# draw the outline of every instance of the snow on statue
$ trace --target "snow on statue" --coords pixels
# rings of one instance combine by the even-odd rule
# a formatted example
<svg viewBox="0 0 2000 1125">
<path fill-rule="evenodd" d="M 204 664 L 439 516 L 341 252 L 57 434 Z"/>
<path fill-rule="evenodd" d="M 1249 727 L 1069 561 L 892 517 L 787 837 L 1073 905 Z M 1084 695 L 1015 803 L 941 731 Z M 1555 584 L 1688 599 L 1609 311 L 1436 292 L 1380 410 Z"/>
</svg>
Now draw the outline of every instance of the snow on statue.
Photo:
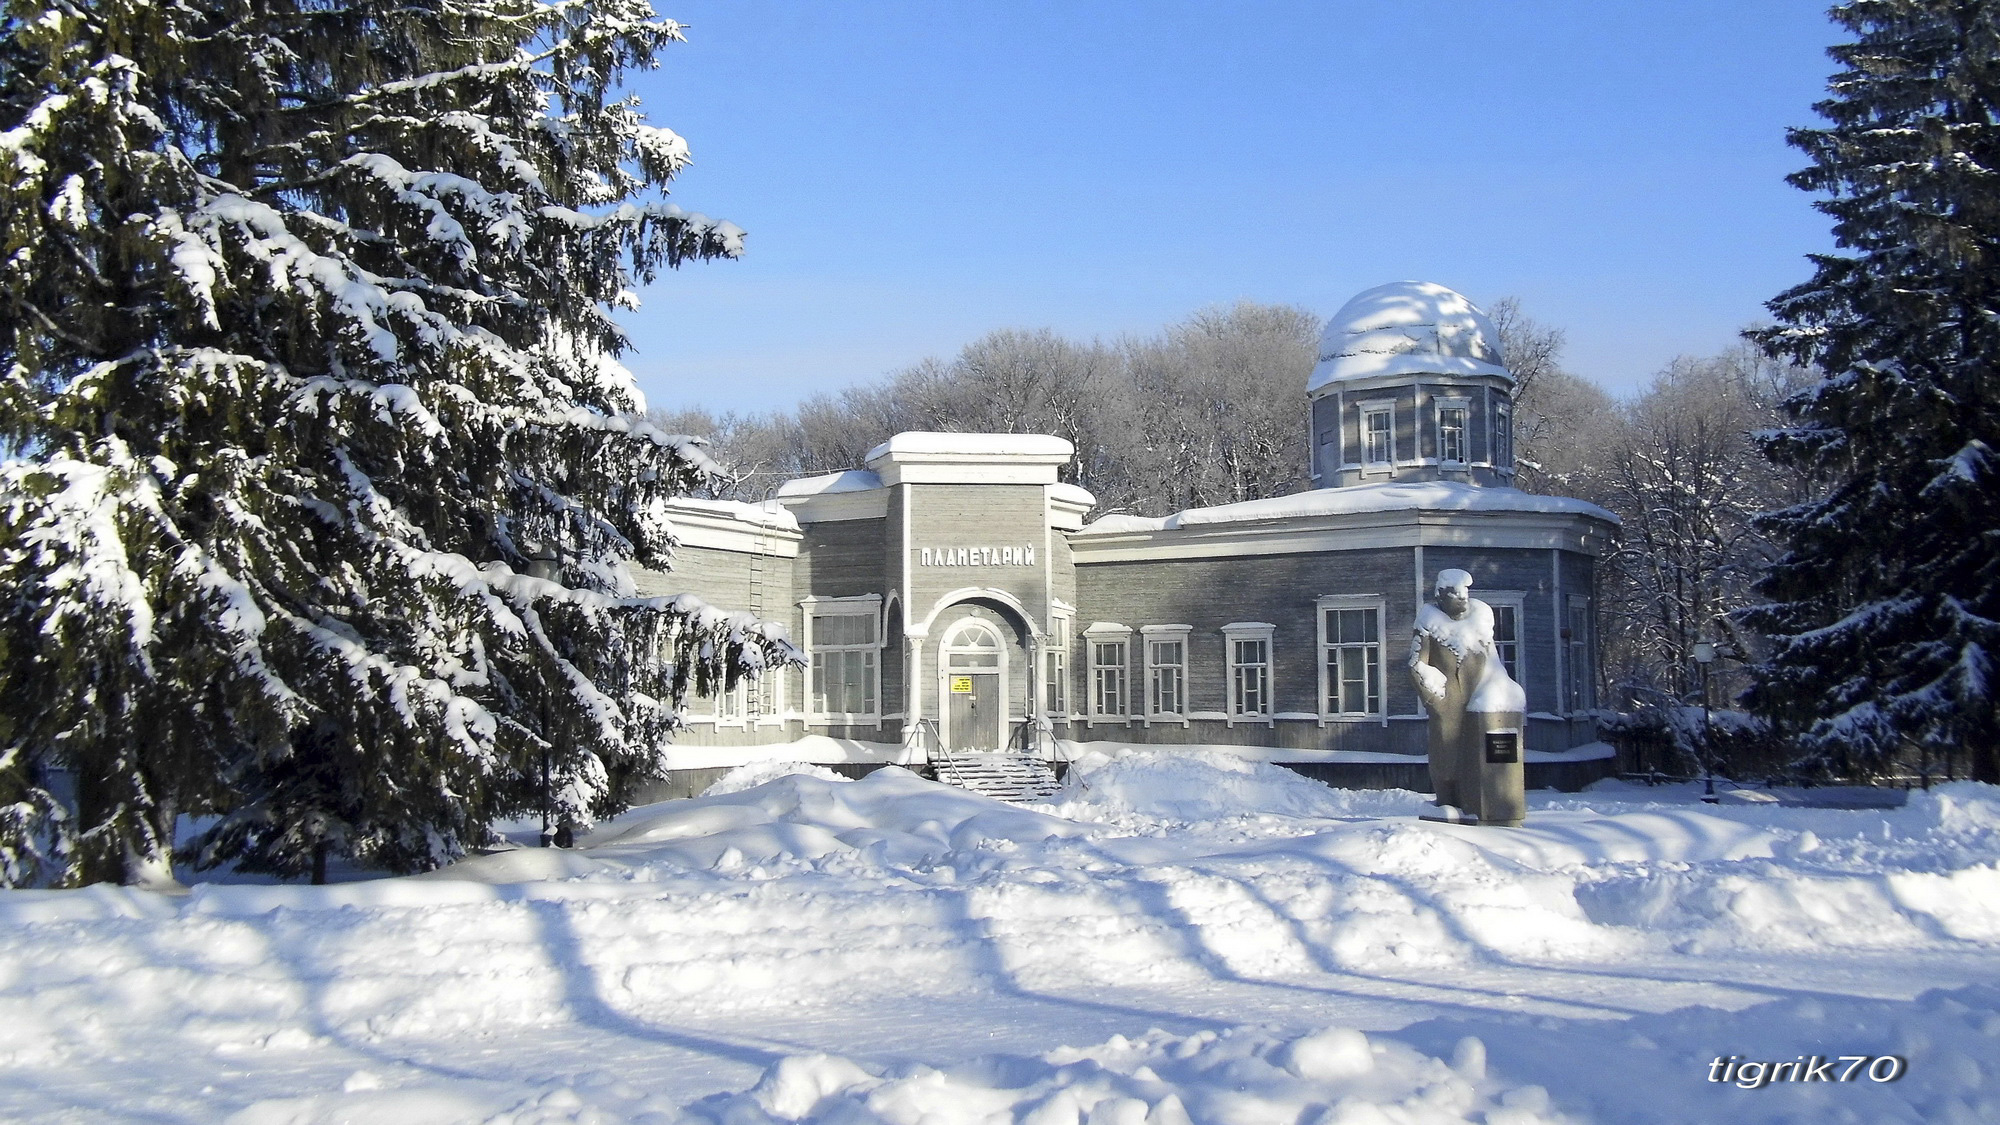
<svg viewBox="0 0 2000 1125">
<path fill-rule="evenodd" d="M 392 871 L 431 868 L 489 840 L 494 819 L 545 812 L 572 822 L 616 812 L 633 782 L 656 775 L 683 696 L 789 657 L 781 635 L 685 598 L 637 599 L 627 562 L 665 567 L 674 542 L 662 505 L 715 471 L 698 442 L 647 426 L 612 312 L 662 266 L 741 253 L 743 232 L 657 198 L 689 152 L 616 90 L 622 74 L 681 36 L 641 0 L 440 0 L 420 5 L 14 4 L 0 36 L 0 240 L 14 249 L 0 267 L 0 586 L 0 884 L 164 879 L 178 813 L 213 817 L 197 859 L 288 875 L 323 874 L 330 854 Z"/>
<path fill-rule="evenodd" d="M 1464 570 L 1446 569 L 1437 575 L 1435 603 L 1421 607 L 1416 617 L 1409 660 L 1412 677 L 1431 714 L 1428 723 L 1429 762 L 1437 804 L 1455 818 L 1461 814 L 1485 824 L 1516 825 L 1525 817 L 1522 741 L 1526 693 L 1509 675 L 1498 653 L 1492 607 L 1470 596 L 1472 576 Z"/>
</svg>

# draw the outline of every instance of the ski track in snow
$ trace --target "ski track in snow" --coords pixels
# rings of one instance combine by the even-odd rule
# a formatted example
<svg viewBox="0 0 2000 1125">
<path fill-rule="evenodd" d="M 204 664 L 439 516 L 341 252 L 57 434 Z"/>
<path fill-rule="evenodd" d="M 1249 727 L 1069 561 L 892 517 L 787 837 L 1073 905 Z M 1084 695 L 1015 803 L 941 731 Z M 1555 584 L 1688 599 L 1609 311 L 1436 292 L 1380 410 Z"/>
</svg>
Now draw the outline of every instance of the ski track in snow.
<svg viewBox="0 0 2000 1125">
<path fill-rule="evenodd" d="M 589 833 L 575 850 L 506 850 L 427 875 L 316 887 L 204 884 L 182 899 L 111 887 L 0 893 L 0 1120 L 234 1122 L 894 1122 L 900 1125 L 1448 1122 L 1995 1121 L 2000 1109 L 2000 789 L 1961 783 L 1914 795 L 1902 809 L 1846 810 L 1696 802 L 1691 790 L 1604 784 L 1586 794 L 1533 793 L 1527 827 L 1498 830 L 1417 822 L 1418 794 L 1332 790 L 1279 768 L 1221 755 L 1134 752 L 1086 757 L 1063 793 L 1036 807 L 1007 806 L 890 768 L 853 783 L 806 766 L 747 766 L 701 798 L 640 808 Z M 1909 1071 L 1895 1082 L 1783 1083 L 1753 1090 L 1707 1080 L 1715 1055 L 1783 1061 L 1810 1055 L 1903 1055 Z"/>
</svg>

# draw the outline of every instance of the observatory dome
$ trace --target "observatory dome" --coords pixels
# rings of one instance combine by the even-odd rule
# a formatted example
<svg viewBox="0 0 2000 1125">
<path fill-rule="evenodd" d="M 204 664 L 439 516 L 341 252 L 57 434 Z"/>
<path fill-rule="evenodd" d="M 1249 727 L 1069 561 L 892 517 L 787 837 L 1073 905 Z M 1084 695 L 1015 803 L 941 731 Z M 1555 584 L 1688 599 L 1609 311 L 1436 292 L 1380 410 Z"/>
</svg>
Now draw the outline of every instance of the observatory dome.
<svg viewBox="0 0 2000 1125">
<path fill-rule="evenodd" d="M 1328 321 L 1321 337 L 1318 362 L 1307 385 L 1309 393 L 1335 382 L 1372 377 L 1411 374 L 1513 377 L 1505 368 L 1496 327 L 1490 318 L 1460 293 L 1432 282 L 1408 281 L 1376 286 L 1353 297 Z"/>
</svg>

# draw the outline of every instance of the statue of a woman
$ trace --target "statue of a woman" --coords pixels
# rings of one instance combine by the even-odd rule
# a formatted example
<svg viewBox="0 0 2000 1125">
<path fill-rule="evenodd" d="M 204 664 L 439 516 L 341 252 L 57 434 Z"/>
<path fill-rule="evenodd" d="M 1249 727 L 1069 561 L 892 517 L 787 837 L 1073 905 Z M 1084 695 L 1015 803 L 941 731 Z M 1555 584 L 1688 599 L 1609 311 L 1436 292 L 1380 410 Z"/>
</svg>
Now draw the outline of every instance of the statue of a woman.
<svg viewBox="0 0 2000 1125">
<path fill-rule="evenodd" d="M 1470 597 L 1471 575 L 1462 569 L 1448 569 L 1438 573 L 1434 602 L 1418 609 L 1408 664 L 1415 684 L 1431 713 L 1428 725 L 1429 759 L 1437 805 L 1457 809 L 1487 823 L 1516 824 L 1522 819 L 1521 741 L 1525 693 L 1508 674 L 1498 652 L 1491 606 Z M 1488 762 L 1488 734 L 1511 734 L 1511 761 Z"/>
</svg>

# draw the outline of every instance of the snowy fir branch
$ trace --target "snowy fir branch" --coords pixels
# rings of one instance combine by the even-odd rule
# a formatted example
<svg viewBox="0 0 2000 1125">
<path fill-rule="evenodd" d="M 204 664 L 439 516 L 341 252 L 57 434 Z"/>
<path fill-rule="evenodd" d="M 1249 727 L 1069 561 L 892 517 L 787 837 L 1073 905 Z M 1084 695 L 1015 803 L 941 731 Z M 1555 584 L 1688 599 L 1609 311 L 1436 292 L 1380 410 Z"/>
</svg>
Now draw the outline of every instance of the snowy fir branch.
<svg viewBox="0 0 2000 1125">
<path fill-rule="evenodd" d="M 1814 257 L 1815 276 L 1769 303 L 1780 323 L 1756 336 L 1769 352 L 1815 367 L 1827 376 L 1789 401 L 1791 424 L 1763 434 L 1765 451 L 1778 462 L 1823 476 L 1830 484 L 1820 496 L 1759 519 L 1785 547 L 1758 587 L 1770 601 L 1739 616 L 1773 640 L 1747 701 L 1799 734 L 1810 766 L 1841 773 L 1881 773 L 1908 750 L 1969 755 L 1976 779 L 2000 782 L 2000 707 L 1989 672 L 2000 638 L 2000 477 L 1989 451 L 2000 441 L 2000 191 L 2000 4 L 1985 0 L 1857 0 L 1832 12 L 1855 40 L 1830 52 L 1842 66 L 1819 109 L 1827 126 L 1793 131 L 1791 139 L 1812 161 L 1790 181 L 1822 196 L 1815 205 L 1832 218 L 1838 252 Z"/>
<path fill-rule="evenodd" d="M 454 0 L 420 7 L 375 3 L 12 2 L 0 35 L 0 229 L 12 251 L 0 265 L 0 440 L 21 454 L 0 475 L 0 879 L 8 883 L 162 878 L 178 814 L 214 815 L 196 859 L 289 875 L 323 872 L 329 853 L 396 870 L 426 869 L 489 841 L 495 818 L 543 810 L 577 823 L 614 811 L 631 784 L 656 774 L 684 697 L 796 658 L 781 633 L 683 599 L 634 599 L 628 563 L 667 564 L 674 542 L 662 506 L 718 472 L 697 442 L 649 427 L 610 313 L 659 268 L 742 253 L 743 232 L 653 196 L 689 160 L 685 143 L 615 95 L 620 75 L 681 35 L 633 0 Z M 73 781 L 73 802 L 49 797 L 54 771 Z"/>
</svg>

